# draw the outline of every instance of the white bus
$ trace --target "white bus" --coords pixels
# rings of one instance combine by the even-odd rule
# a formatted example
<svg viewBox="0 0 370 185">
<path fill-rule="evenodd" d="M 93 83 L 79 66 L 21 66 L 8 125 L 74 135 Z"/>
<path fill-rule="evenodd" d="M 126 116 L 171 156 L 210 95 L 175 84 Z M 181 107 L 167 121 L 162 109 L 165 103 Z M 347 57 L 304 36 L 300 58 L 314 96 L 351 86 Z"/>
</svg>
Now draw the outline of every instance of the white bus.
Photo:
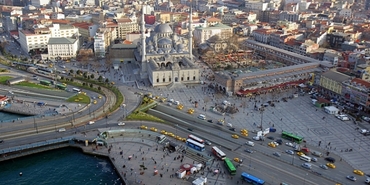
<svg viewBox="0 0 370 185">
<path fill-rule="evenodd" d="M 304 155 L 300 156 L 300 159 L 307 162 L 311 162 L 311 157 L 305 156 L 307 155 Z"/>
<path fill-rule="evenodd" d="M 214 146 L 213 145 L 212 150 L 213 154 L 215 155 L 222 160 L 224 160 L 226 158 L 226 154 L 219 149 L 218 147 Z"/>
<path fill-rule="evenodd" d="M 75 92 L 80 93 L 81 91 L 81 90 L 77 88 L 74 88 L 72 89 L 74 93 Z"/>
<path fill-rule="evenodd" d="M 188 138 L 193 140 L 201 144 L 204 144 L 204 140 L 200 138 L 190 134 L 188 137 Z"/>
</svg>

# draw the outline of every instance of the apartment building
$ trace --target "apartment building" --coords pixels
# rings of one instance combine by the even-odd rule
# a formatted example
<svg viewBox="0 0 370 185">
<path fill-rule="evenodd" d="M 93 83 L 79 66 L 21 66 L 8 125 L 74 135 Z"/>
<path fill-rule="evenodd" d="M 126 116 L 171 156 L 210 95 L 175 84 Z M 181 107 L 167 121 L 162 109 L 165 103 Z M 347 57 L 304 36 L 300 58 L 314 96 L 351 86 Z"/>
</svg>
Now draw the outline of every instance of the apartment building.
<svg viewBox="0 0 370 185">
<path fill-rule="evenodd" d="M 245 8 L 248 10 L 255 10 L 266 11 L 268 8 L 269 4 L 265 2 L 263 2 L 259 0 L 246 0 L 245 3 Z"/>
<path fill-rule="evenodd" d="M 193 32 L 194 36 L 193 36 L 195 45 L 198 45 L 205 42 L 206 41 L 210 38 L 215 35 L 217 35 L 221 38 L 219 39 L 225 39 L 230 38 L 233 34 L 233 28 L 229 26 L 225 25 L 221 23 L 219 23 L 212 26 L 206 27 L 196 27 L 194 31 Z"/>
<path fill-rule="evenodd" d="M 67 59 L 75 58 L 78 50 L 78 39 L 67 38 L 61 37 L 55 38 L 57 37 L 50 37 L 47 45 L 48 51 L 48 58 L 51 60 L 62 59 L 66 60 Z"/>
<path fill-rule="evenodd" d="M 370 103 L 370 83 L 367 81 L 363 80 L 359 78 L 355 78 L 353 79 L 347 80 L 342 82 L 343 87 L 342 90 L 342 97 L 343 99 L 352 103 L 366 107 L 369 107 Z"/>
<path fill-rule="evenodd" d="M 327 71 L 321 75 L 319 86 L 322 93 L 330 97 L 334 97 L 339 98 L 342 94 L 342 83 L 350 79 L 350 76 L 338 72 L 333 70 L 328 70 L 330 71 Z"/>
<path fill-rule="evenodd" d="M 20 30 L 19 33 L 19 42 L 23 51 L 28 52 L 32 50 L 43 50 L 47 49 L 47 43 L 49 42 L 49 38 L 54 37 L 64 37 L 69 38 L 74 36 L 78 36 L 79 32 L 78 33 L 78 28 L 68 25 L 64 25 L 54 24 L 53 25 L 52 27 L 39 26 L 35 26 L 35 28 L 28 30 Z"/>
</svg>

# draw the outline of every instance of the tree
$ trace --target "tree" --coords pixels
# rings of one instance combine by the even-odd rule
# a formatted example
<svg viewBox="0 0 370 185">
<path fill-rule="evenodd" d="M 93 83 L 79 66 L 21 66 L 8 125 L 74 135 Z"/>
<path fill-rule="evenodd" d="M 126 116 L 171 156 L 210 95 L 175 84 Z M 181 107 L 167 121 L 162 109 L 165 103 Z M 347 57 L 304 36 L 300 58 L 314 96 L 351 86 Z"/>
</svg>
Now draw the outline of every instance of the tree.
<svg viewBox="0 0 370 185">
<path fill-rule="evenodd" d="M 94 79 L 95 75 L 94 77 L 94 74 L 91 74 L 90 77 L 92 79 Z"/>
<path fill-rule="evenodd" d="M 74 72 L 73 68 L 72 70 L 71 68 L 70 73 L 73 74 Z"/>
<path fill-rule="evenodd" d="M 90 84 L 90 88 L 93 88 L 93 84 Z"/>
<path fill-rule="evenodd" d="M 84 72 L 83 75 L 84 78 L 87 78 L 88 76 L 87 72 Z"/>
<path fill-rule="evenodd" d="M 99 86 L 98 85 L 98 90 L 101 91 L 101 87 Z"/>
<path fill-rule="evenodd" d="M 109 79 L 107 77 L 105 81 L 107 83 L 109 83 Z"/>
<path fill-rule="evenodd" d="M 61 80 L 64 80 L 64 76 L 61 76 Z"/>
<path fill-rule="evenodd" d="M 98 80 L 100 83 L 103 79 L 104 78 L 100 75 L 98 78 Z"/>
</svg>

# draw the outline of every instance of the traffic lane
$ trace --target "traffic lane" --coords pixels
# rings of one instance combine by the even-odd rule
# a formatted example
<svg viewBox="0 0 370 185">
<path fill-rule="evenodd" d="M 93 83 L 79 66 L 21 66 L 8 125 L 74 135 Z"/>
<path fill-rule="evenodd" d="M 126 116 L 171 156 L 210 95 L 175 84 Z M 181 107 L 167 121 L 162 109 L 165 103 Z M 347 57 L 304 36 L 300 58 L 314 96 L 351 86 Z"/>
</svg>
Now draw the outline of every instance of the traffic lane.
<svg viewBox="0 0 370 185">
<path fill-rule="evenodd" d="M 288 164 L 292 164 L 292 163 L 297 166 L 301 166 L 306 161 L 301 160 L 294 150 L 293 148 L 283 145 L 277 146 L 276 148 L 268 147 L 264 147 L 265 143 L 262 147 L 257 141 L 255 146 L 255 150 L 263 153 L 266 155 L 272 156 L 273 152 L 278 152 L 282 155 L 278 159 L 283 161 L 287 163 Z M 348 174 L 349 175 L 353 174 L 353 170 L 351 169 L 346 168 L 341 162 L 337 162 L 335 163 L 336 167 L 336 169 L 332 169 L 326 170 L 320 168 L 319 165 L 322 164 L 326 165 L 328 162 L 323 158 L 318 158 L 318 162 L 311 162 L 312 166 L 313 166 L 312 170 L 320 173 L 327 178 L 329 178 L 339 182 L 342 182 L 344 177 L 345 178 Z M 285 150 L 293 150 L 295 154 L 294 155 L 290 155 L 286 153 L 285 154 Z"/>
<path fill-rule="evenodd" d="M 282 182 L 293 182 L 290 184 L 297 184 L 298 181 L 302 182 L 306 181 L 306 183 L 315 184 L 333 184 L 333 182 L 328 180 L 324 178 L 313 174 L 307 170 L 300 167 L 293 166 L 284 162 L 280 161 L 268 156 L 262 155 L 258 155 L 258 153 L 249 154 L 244 153 L 240 154 L 246 159 L 244 163 L 245 164 L 243 168 L 246 170 L 249 169 L 248 159 L 250 160 L 251 170 L 255 170 L 260 171 L 261 178 L 263 177 L 267 179 L 278 179 Z M 270 172 L 272 170 L 278 176 L 271 178 Z"/>
</svg>

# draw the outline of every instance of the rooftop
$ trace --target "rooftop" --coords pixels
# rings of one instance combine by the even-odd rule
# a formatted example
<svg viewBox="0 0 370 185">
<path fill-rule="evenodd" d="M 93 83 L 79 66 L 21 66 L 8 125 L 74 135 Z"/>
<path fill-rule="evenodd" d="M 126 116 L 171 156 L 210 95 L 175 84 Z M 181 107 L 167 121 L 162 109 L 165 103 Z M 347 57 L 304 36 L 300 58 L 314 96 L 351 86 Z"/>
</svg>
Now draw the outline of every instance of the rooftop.
<svg viewBox="0 0 370 185">
<path fill-rule="evenodd" d="M 322 74 L 322 76 L 341 83 L 351 78 L 350 77 L 350 76 L 334 71 L 330 70 L 326 71 L 326 72 Z"/>
<path fill-rule="evenodd" d="M 63 37 L 58 38 L 52 37 L 53 38 L 49 38 L 48 46 L 49 45 L 64 44 L 73 44 L 77 41 L 76 39 L 68 38 L 61 38 Z"/>
</svg>

